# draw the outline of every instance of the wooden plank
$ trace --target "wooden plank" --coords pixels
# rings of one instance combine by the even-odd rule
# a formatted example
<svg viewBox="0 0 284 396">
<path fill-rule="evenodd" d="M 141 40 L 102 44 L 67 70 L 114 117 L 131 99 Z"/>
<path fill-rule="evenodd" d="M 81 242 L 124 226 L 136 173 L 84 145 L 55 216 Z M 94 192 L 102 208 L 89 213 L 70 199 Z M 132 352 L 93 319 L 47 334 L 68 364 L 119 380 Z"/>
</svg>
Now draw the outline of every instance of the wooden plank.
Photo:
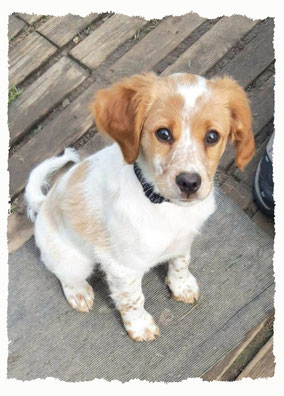
<svg viewBox="0 0 284 396">
<path fill-rule="evenodd" d="M 255 214 L 252 218 L 253 221 L 261 227 L 264 232 L 265 232 L 272 238 L 274 238 L 275 234 L 274 223 L 273 219 L 269 217 L 264 214 L 259 210 Z"/>
<path fill-rule="evenodd" d="M 60 17 L 52 17 L 38 29 L 38 33 L 39 32 L 46 37 L 60 48 L 66 44 L 75 36 L 85 27 L 98 18 L 98 14 L 92 13 L 86 17 L 82 17 L 75 15 L 70 14 Z"/>
<path fill-rule="evenodd" d="M 219 59 L 224 56 L 226 52 L 232 48 L 236 43 L 239 40 L 256 25 L 257 20 L 252 20 L 246 17 L 238 15 L 234 15 L 231 17 L 224 17 L 219 21 L 207 32 L 187 50 L 171 65 L 164 70 L 163 75 L 168 75 L 177 72 L 187 72 L 200 75 L 204 75 L 210 68 L 214 66 Z"/>
<path fill-rule="evenodd" d="M 108 80 L 112 82 L 126 76 L 136 73 L 150 70 L 171 51 L 175 48 L 200 25 L 206 20 L 200 17 L 196 14 L 191 13 L 184 16 L 174 17 L 168 17 L 163 21 L 152 31 L 113 65 L 105 75 Z"/>
<path fill-rule="evenodd" d="M 26 22 L 30 25 L 31 25 L 41 19 L 43 15 L 31 14 L 21 13 L 17 13 L 18 17 L 19 16 Z"/>
<path fill-rule="evenodd" d="M 32 237 L 33 233 L 34 225 L 28 219 L 26 213 L 19 213 L 11 213 L 8 217 L 7 237 L 8 239 L 8 248 L 9 254 L 17 250 L 26 242 Z"/>
<path fill-rule="evenodd" d="M 22 29 L 26 26 L 27 26 L 22 20 L 18 18 L 14 15 L 10 15 L 9 18 L 8 30 L 8 34 L 9 40 L 10 40 L 15 37 L 18 33 L 20 33 Z"/>
<path fill-rule="evenodd" d="M 8 113 L 10 136 L 10 145 L 12 145 L 30 128 L 40 119 L 44 116 L 66 96 L 71 91 L 81 84 L 87 78 L 87 73 L 83 69 L 66 57 L 63 57 L 42 75 L 30 86 L 29 86 L 17 100 L 10 105 Z"/>
<path fill-rule="evenodd" d="M 93 123 L 93 118 L 89 106 L 90 103 L 96 90 L 104 86 L 102 82 L 95 82 L 82 94 L 72 103 L 55 119 L 42 129 L 36 137 L 31 139 L 17 152 L 11 156 L 9 160 L 10 182 L 10 190 L 11 198 L 24 188 L 27 178 L 32 168 L 41 161 L 46 158 L 59 154 L 64 148 L 73 143 L 78 139 L 90 128 Z"/>
<path fill-rule="evenodd" d="M 231 176 L 229 176 L 221 186 L 221 188 L 225 194 L 233 200 L 242 210 L 246 208 L 254 199 L 252 192 L 252 190 L 248 188 L 245 184 L 241 182 L 237 182 L 235 178 Z"/>
<path fill-rule="evenodd" d="M 274 86 L 275 84 L 274 77 L 271 77 L 255 92 L 253 96 L 250 97 L 252 114 L 253 116 L 253 126 L 254 134 L 257 135 L 260 130 L 273 118 L 274 112 Z"/>
<path fill-rule="evenodd" d="M 90 155 L 94 154 L 108 145 L 113 143 L 107 136 L 100 133 L 96 133 L 86 144 L 78 149 L 81 158 L 83 159 Z"/>
<path fill-rule="evenodd" d="M 250 188 L 252 189 L 253 187 L 255 174 L 258 164 L 264 153 L 268 142 L 268 140 L 264 142 L 258 147 L 254 156 L 246 168 L 244 172 L 238 169 L 235 170 L 234 175 L 237 177 Z"/>
<path fill-rule="evenodd" d="M 245 89 L 261 72 L 267 68 L 274 58 L 273 40 L 274 26 L 272 22 L 265 27 L 261 33 L 248 44 L 248 46 L 235 56 L 232 61 L 225 65 L 219 74 L 229 75 L 236 79 Z"/>
<path fill-rule="evenodd" d="M 263 330 L 270 319 L 272 315 L 268 315 L 267 317 L 249 331 L 243 340 L 230 352 L 224 357 L 214 366 L 203 375 L 202 379 L 206 381 L 221 380 L 228 380 L 228 374 L 227 374 L 240 355 L 250 344 Z"/>
<path fill-rule="evenodd" d="M 253 129 L 254 135 L 257 135 L 264 126 L 272 119 L 274 112 L 274 78 L 272 77 L 267 81 L 263 85 L 251 98 L 251 107 L 253 118 Z M 227 168 L 234 160 L 234 147 L 229 144 L 226 149 L 221 159 L 220 164 L 223 168 Z"/>
<path fill-rule="evenodd" d="M 94 69 L 100 65 L 116 48 L 127 40 L 134 36 L 135 32 L 148 22 L 143 19 L 136 17 L 131 17 L 119 14 L 115 14 L 104 22 L 101 26 L 74 48 L 70 53 L 71 55 L 90 68 Z"/>
<path fill-rule="evenodd" d="M 57 51 L 56 47 L 54 46 L 36 32 L 33 32 L 17 45 L 11 52 L 9 58 L 9 82 L 10 86 L 13 85 L 17 85 L 23 81 L 28 75 L 37 69 L 51 56 Z"/>
<path fill-rule="evenodd" d="M 254 379 L 261 378 L 273 377 L 275 368 L 275 359 L 273 353 L 273 336 L 269 340 L 262 348 L 254 358 L 244 370 L 237 378 L 237 380 L 244 378 L 250 378 Z"/>
</svg>

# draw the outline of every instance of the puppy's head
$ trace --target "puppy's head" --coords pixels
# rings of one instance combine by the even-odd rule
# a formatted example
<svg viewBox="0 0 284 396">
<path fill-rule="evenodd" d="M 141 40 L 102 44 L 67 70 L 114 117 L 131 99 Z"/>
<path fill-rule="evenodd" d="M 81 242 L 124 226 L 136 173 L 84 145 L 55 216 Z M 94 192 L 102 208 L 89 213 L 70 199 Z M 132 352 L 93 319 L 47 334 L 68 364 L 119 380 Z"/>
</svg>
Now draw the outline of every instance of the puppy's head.
<svg viewBox="0 0 284 396">
<path fill-rule="evenodd" d="M 248 99 L 244 91 L 235 81 L 228 77 L 207 80 L 201 77 L 185 73 L 179 73 L 166 77 L 159 77 L 151 73 L 129 77 L 97 93 L 92 108 L 99 130 L 106 133 L 119 144 L 126 162 L 132 164 L 137 160 L 147 180 L 153 184 L 157 192 L 176 204 L 184 205 L 206 198 L 211 191 L 214 175 L 220 158 L 224 151 L 228 139 L 234 143 L 236 148 L 235 163 L 242 170 L 254 155 L 254 139 L 251 127 L 251 114 Z"/>
</svg>

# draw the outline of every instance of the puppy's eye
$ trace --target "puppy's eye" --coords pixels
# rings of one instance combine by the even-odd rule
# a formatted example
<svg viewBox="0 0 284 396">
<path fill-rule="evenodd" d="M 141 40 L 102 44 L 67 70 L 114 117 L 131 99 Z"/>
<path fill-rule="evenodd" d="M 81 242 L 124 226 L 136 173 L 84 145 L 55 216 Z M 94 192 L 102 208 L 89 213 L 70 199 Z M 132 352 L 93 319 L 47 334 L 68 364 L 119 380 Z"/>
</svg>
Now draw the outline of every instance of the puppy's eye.
<svg viewBox="0 0 284 396">
<path fill-rule="evenodd" d="M 206 144 L 211 145 L 212 145 L 218 142 L 218 141 L 220 137 L 218 132 L 214 130 L 209 130 L 211 131 L 208 131 L 205 138 Z"/>
<path fill-rule="evenodd" d="M 156 131 L 156 135 L 159 140 L 166 142 L 171 142 L 173 141 L 173 137 L 170 131 L 171 130 L 169 130 L 165 128 L 161 128 Z"/>
</svg>

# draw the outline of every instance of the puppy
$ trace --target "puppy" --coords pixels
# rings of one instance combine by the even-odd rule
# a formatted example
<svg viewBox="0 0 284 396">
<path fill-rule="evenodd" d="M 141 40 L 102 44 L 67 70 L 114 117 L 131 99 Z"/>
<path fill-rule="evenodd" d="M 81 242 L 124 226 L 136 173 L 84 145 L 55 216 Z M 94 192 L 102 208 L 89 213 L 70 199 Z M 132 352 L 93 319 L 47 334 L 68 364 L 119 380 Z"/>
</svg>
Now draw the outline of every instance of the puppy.
<svg viewBox="0 0 284 396">
<path fill-rule="evenodd" d="M 159 263 L 169 261 L 167 284 L 175 300 L 191 304 L 198 299 L 199 289 L 196 280 L 189 270 L 191 244 L 206 220 L 215 211 L 213 177 L 228 139 L 235 143 L 236 150 L 235 163 L 242 170 L 254 155 L 254 139 L 251 127 L 251 113 L 248 99 L 244 91 L 235 81 L 228 77 L 207 80 L 194 74 L 178 73 L 163 78 L 150 73 L 127 78 L 106 89 L 99 90 L 91 106 L 98 129 L 112 138 L 115 143 L 80 162 L 77 152 L 67 148 L 62 156 L 46 160 L 32 171 L 25 192 L 29 217 L 35 221 L 35 241 L 41 252 L 41 258 L 47 268 L 55 274 L 60 281 L 67 300 L 72 307 L 86 313 L 93 307 L 94 292 L 87 280 L 98 262 L 106 275 L 112 298 L 121 315 L 127 333 L 135 341 L 151 341 L 159 335 L 159 330 L 151 314 L 145 310 L 141 282 L 144 274 Z M 41 190 L 48 182 L 49 176 L 70 161 L 76 162 L 53 186 L 45 196 Z"/>
</svg>

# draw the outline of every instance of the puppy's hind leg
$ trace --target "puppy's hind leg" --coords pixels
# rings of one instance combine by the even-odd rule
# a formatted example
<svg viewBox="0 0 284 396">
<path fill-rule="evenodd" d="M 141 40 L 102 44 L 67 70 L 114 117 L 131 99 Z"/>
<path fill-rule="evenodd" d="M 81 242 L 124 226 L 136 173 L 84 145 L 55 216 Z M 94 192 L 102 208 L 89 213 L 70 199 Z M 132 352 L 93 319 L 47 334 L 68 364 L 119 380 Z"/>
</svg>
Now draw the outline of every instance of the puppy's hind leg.
<svg viewBox="0 0 284 396">
<path fill-rule="evenodd" d="M 59 233 L 54 232 L 50 233 L 43 233 L 41 228 L 41 233 L 37 232 L 35 233 L 36 243 L 41 252 L 41 259 L 47 268 L 56 275 L 61 283 L 65 297 L 70 305 L 75 309 L 82 312 L 89 312 L 93 306 L 94 296 L 93 288 L 91 286 L 87 281 L 94 269 L 94 262 L 77 248 L 76 246 L 68 242 L 61 237 Z"/>
<path fill-rule="evenodd" d="M 73 248 L 69 249 L 68 254 L 63 257 L 58 254 L 56 258 L 48 253 L 42 252 L 41 258 L 47 268 L 55 274 L 61 283 L 64 294 L 69 304 L 75 309 L 82 312 L 88 312 L 92 309 L 94 298 L 94 294 L 93 289 L 86 279 L 91 275 L 93 268 L 93 263 L 81 255 Z"/>
</svg>

